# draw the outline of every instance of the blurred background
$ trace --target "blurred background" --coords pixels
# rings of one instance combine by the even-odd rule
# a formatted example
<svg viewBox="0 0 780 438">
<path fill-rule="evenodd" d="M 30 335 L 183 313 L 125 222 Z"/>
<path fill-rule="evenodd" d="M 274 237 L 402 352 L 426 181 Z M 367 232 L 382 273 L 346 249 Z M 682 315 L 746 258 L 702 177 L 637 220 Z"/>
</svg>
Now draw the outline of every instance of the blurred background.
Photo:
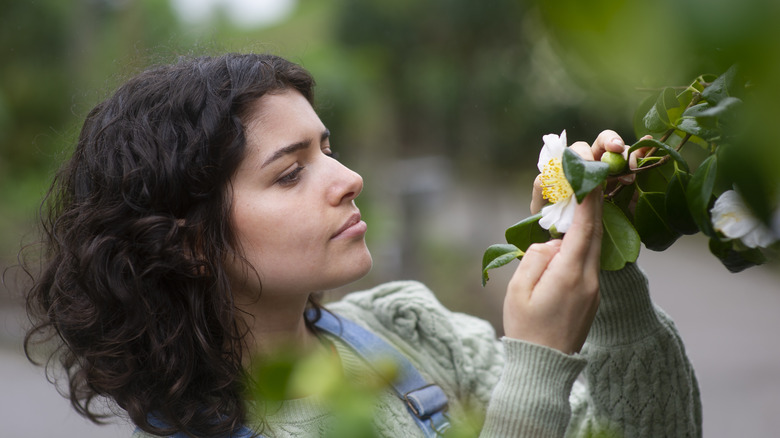
<svg viewBox="0 0 780 438">
<path fill-rule="evenodd" d="M 756 172 L 764 182 L 779 180 L 780 149 L 773 145 L 780 92 L 780 5 L 770 0 L 691 0 L 646 2 L 613 0 L 537 2 L 514 0 L 393 0 L 0 0 L 0 267 L 5 271 L 0 313 L 0 436 L 18 437 L 53 435 L 70 437 L 126 436 L 130 428 L 121 421 L 101 428 L 79 418 L 43 376 L 43 370 L 26 362 L 20 346 L 26 321 L 22 298 L 26 279 L 16 267 L 19 248 L 36 242 L 36 214 L 54 173 L 73 146 L 85 114 L 119 84 L 148 65 L 174 61 L 177 57 L 234 51 L 274 52 L 306 67 L 317 80 L 317 106 L 343 162 L 363 175 L 366 189 L 357 202 L 370 226 L 367 238 L 376 263 L 372 272 L 357 284 L 330 294 L 334 299 L 346 292 L 388 280 L 410 278 L 426 282 L 447 306 L 491 320 L 499 333 L 503 290 L 513 268 L 497 269 L 485 289 L 480 284 L 481 253 L 492 243 L 503 243 L 503 229 L 528 216 L 528 202 L 542 135 L 566 130 L 570 140 L 592 141 L 602 129 L 614 129 L 632 144 L 634 111 L 653 89 L 687 84 L 700 73 L 721 73 L 736 61 L 747 68 L 760 86 L 753 153 L 761 153 Z M 772 436 L 780 429 L 780 355 L 776 338 L 780 330 L 780 272 L 776 263 L 730 275 L 708 251 L 706 238 L 684 237 L 663 254 L 643 250 L 640 261 L 650 278 L 655 298 L 676 320 L 698 373 L 703 396 L 705 437 Z"/>
</svg>

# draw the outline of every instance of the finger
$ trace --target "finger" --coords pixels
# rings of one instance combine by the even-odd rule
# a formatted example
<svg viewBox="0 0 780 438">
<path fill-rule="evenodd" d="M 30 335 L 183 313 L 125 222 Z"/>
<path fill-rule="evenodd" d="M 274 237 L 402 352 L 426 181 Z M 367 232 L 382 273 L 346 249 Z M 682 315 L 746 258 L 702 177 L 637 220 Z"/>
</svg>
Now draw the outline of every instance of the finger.
<svg viewBox="0 0 780 438">
<path fill-rule="evenodd" d="M 623 175 L 622 175 L 618 177 L 618 180 L 621 184 L 626 185 L 632 185 L 635 180 L 635 174 L 631 173 Z"/>
<path fill-rule="evenodd" d="M 591 149 L 595 160 L 599 160 L 605 151 L 624 154 L 626 148 L 624 140 L 615 131 L 609 130 L 603 130 L 594 142 Z"/>
<path fill-rule="evenodd" d="M 563 239 L 561 247 L 561 255 L 564 259 L 564 264 L 575 264 L 582 265 L 595 255 L 600 255 L 601 246 L 601 236 L 603 232 L 601 220 L 603 204 L 603 198 L 601 189 L 597 188 L 586 197 L 581 204 L 576 207 L 573 221 Z"/>
<path fill-rule="evenodd" d="M 532 199 L 530 205 L 531 215 L 538 213 L 544 205 L 544 200 L 542 190 L 541 175 L 538 175 L 535 179 L 533 185 Z"/>
<path fill-rule="evenodd" d="M 645 147 L 636 150 L 630 153 L 628 159 L 629 169 L 634 170 L 638 167 L 638 158 L 642 158 L 648 153 L 651 148 Z M 633 183 L 636 178 L 634 173 L 628 173 L 630 174 L 623 175 L 618 178 L 618 181 L 624 185 L 629 185 Z M 652 139 L 652 136 L 650 135 L 644 135 L 640 140 Z"/>
<path fill-rule="evenodd" d="M 634 171 L 638 166 L 638 159 L 645 157 L 651 148 L 649 147 L 643 147 L 634 151 L 630 154 L 628 159 L 629 163 L 629 168 Z"/>
<path fill-rule="evenodd" d="M 599 191 L 594 191 L 589 194 L 589 196 L 594 205 L 593 218 L 593 230 L 591 236 L 590 245 L 585 260 L 586 264 L 584 268 L 597 271 L 600 269 L 600 258 L 602 246 L 603 228 L 603 203 L 604 199 L 603 194 Z"/>
<path fill-rule="evenodd" d="M 586 160 L 593 161 L 594 157 L 591 148 L 587 143 L 580 141 L 573 143 L 569 148 L 574 151 L 584 159 Z"/>
<path fill-rule="evenodd" d="M 545 243 L 531 245 L 526 251 L 510 281 L 510 285 L 514 291 L 518 291 L 530 295 L 532 291 L 546 270 L 550 262 L 558 252 L 561 246 L 561 240 L 552 240 Z"/>
</svg>

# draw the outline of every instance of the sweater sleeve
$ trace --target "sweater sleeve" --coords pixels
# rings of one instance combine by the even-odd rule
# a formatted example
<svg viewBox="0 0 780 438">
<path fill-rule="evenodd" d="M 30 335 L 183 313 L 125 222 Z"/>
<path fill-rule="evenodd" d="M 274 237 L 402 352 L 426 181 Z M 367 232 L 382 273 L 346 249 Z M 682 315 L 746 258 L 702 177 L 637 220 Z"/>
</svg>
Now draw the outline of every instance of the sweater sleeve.
<svg viewBox="0 0 780 438">
<path fill-rule="evenodd" d="M 701 437 L 701 406 L 697 381 L 678 332 L 670 318 L 651 301 L 646 278 L 637 265 L 631 264 L 621 271 L 600 273 L 601 302 L 591 330 L 581 353 L 588 360 L 581 383 L 574 386 L 571 397 L 572 415 L 567 435 L 571 437 L 600 436 L 633 436 Z"/>
<path fill-rule="evenodd" d="M 391 343 L 409 358 L 421 372 L 444 389 L 450 400 L 450 416 L 455 426 L 464 431 L 473 427 L 481 428 L 480 437 L 532 437 L 563 436 L 571 416 L 569 397 L 574 382 L 585 366 L 585 359 L 578 355 L 570 356 L 549 348 L 509 338 L 497 340 L 493 328 L 485 321 L 465 314 L 451 312 L 443 307 L 426 287 L 417 282 L 393 282 L 368 291 L 351 294 L 341 301 L 328 306 L 333 310 L 364 325 Z"/>
</svg>

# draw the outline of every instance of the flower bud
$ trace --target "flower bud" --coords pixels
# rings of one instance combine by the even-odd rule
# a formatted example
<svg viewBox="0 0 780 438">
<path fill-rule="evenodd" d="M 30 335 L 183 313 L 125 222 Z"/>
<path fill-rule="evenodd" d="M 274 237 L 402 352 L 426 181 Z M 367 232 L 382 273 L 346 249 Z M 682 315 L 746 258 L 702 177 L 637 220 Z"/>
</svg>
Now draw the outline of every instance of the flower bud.
<svg viewBox="0 0 780 438">
<path fill-rule="evenodd" d="M 616 175 L 621 174 L 626 166 L 627 162 L 623 155 L 615 152 L 606 151 L 601 157 L 601 161 L 609 165 L 609 175 Z"/>
</svg>

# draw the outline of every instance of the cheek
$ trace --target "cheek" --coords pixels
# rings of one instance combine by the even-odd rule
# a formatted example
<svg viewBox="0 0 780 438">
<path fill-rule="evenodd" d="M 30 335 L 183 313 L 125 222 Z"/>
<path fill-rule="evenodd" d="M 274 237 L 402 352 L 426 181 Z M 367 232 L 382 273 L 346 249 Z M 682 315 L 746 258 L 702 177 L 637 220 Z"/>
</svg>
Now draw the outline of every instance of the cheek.
<svg viewBox="0 0 780 438">
<path fill-rule="evenodd" d="M 321 246 L 324 233 L 317 214 L 300 207 L 306 203 L 288 204 L 270 201 L 260 205 L 275 206 L 275 208 L 261 208 L 254 205 L 235 205 L 233 221 L 237 237 L 245 252 L 245 256 L 251 261 L 259 263 L 258 268 L 262 267 L 263 262 L 266 264 L 303 256 L 302 252 L 310 252 Z"/>
</svg>

